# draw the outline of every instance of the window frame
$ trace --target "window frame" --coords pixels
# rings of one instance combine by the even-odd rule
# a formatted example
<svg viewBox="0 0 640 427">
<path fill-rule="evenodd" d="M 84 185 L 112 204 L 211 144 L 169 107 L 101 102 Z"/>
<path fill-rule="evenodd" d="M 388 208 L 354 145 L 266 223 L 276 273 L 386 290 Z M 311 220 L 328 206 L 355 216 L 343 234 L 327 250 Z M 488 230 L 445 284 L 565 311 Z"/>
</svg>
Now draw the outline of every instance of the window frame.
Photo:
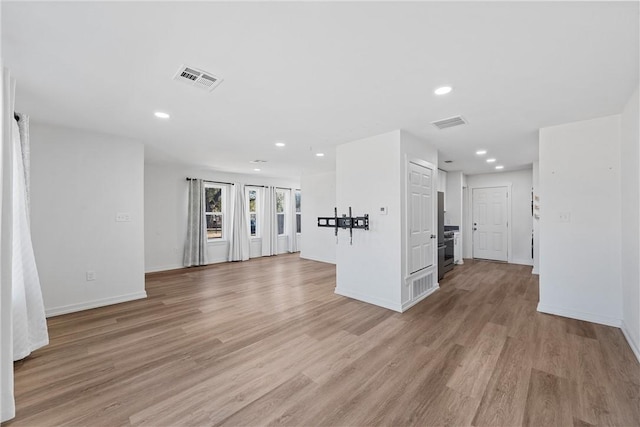
<svg viewBox="0 0 640 427">
<path fill-rule="evenodd" d="M 301 198 L 301 190 L 299 189 L 294 189 L 294 206 L 296 218 L 296 234 L 299 235 L 301 234 L 301 228 L 302 230 L 301 221 L 301 205 L 302 207 Z M 298 198 L 300 201 L 300 205 L 298 209 L 297 202 Z M 300 226 L 298 229 L 298 225 Z"/>
<path fill-rule="evenodd" d="M 246 209 L 245 215 L 247 222 L 249 235 L 250 239 L 260 239 L 261 237 L 260 205 L 261 201 L 260 193 L 261 194 L 259 187 L 247 186 L 245 187 Z M 253 191 L 256 193 L 255 206 L 255 211 L 251 212 L 250 207 L 250 198 L 249 194 Z M 254 214 L 256 219 L 256 227 L 255 235 L 251 235 L 251 214 Z"/>
<path fill-rule="evenodd" d="M 220 228 L 220 237 L 214 237 L 210 238 L 208 232 L 209 228 L 207 226 L 207 243 L 227 242 L 227 232 L 226 228 L 227 220 L 227 200 L 228 186 L 211 182 L 204 182 L 204 190 L 202 195 L 204 203 L 203 202 L 204 208 L 205 220 L 208 226 L 207 217 L 216 215 L 221 217 L 222 226 Z M 207 213 L 207 207 L 206 192 L 208 188 L 221 189 L 220 202 L 221 207 L 219 212 L 213 211 Z"/>
<path fill-rule="evenodd" d="M 288 203 L 287 190 L 277 188 L 276 191 L 275 209 L 276 219 L 276 228 L 279 228 L 279 223 L 278 216 L 281 215 L 283 216 L 283 233 L 279 233 L 279 229 L 277 235 L 279 237 L 288 236 L 289 234 L 287 228 L 288 222 L 287 224 L 288 218 L 287 212 L 288 210 Z M 283 194 L 283 212 L 278 212 L 277 202 L 278 194 L 279 193 Z"/>
</svg>

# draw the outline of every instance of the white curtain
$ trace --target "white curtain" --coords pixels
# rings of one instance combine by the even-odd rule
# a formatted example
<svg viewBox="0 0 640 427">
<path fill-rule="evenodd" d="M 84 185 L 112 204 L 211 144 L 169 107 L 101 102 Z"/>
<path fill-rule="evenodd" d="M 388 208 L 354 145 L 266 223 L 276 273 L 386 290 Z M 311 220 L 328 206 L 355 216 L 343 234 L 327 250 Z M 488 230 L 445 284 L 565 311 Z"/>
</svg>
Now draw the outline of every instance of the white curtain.
<svg viewBox="0 0 640 427">
<path fill-rule="evenodd" d="M 0 97 L 2 101 L 0 118 L 2 131 L 0 153 L 1 157 L 0 168 L 1 192 L 0 207 L 0 326 L 0 423 L 15 417 L 13 369 L 12 285 L 12 276 L 11 272 L 13 243 L 12 236 L 12 217 L 13 213 L 12 202 L 12 170 L 13 156 L 12 143 L 14 100 L 14 93 L 15 83 L 11 77 L 9 70 L 2 67 L 2 83 Z"/>
<path fill-rule="evenodd" d="M 13 234 L 12 263 L 13 341 L 13 357 L 15 361 L 25 358 L 33 351 L 48 344 L 49 341 L 42 293 L 32 243 L 29 223 L 28 202 L 28 184 L 25 180 L 28 176 L 29 165 L 24 164 L 23 147 L 29 148 L 28 132 L 21 135 L 20 129 L 28 129 L 28 117 L 24 115 L 19 115 L 21 126 L 14 120 L 13 125 Z"/>
<path fill-rule="evenodd" d="M 295 194 L 296 190 L 291 188 L 289 198 L 289 222 L 288 226 L 289 230 L 288 232 L 289 236 L 288 241 L 288 252 L 293 253 L 298 252 L 297 237 L 296 205 Z"/>
<path fill-rule="evenodd" d="M 231 209 L 230 215 L 231 219 L 231 232 L 229 246 L 229 252 L 228 261 L 245 261 L 249 259 L 250 249 L 250 239 L 247 221 L 245 197 L 245 188 L 243 184 L 238 183 L 234 183 L 232 192 Z"/>
<path fill-rule="evenodd" d="M 207 261 L 206 257 L 207 245 L 207 230 L 204 195 L 204 181 L 200 179 L 190 179 L 189 184 L 187 230 L 183 261 L 185 267 L 205 265 Z"/>
<path fill-rule="evenodd" d="M 277 254 L 277 241 L 278 235 L 276 215 L 276 187 L 266 187 L 262 189 L 262 203 L 260 204 L 261 216 L 261 220 L 262 252 L 262 256 L 269 256 Z"/>
</svg>

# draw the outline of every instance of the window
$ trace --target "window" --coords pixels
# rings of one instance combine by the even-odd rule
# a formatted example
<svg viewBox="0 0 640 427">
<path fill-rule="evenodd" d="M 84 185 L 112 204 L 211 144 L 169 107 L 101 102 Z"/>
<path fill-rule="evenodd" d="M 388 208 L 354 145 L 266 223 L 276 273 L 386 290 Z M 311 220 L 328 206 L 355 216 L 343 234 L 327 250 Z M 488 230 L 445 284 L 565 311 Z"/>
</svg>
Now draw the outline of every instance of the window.
<svg viewBox="0 0 640 427">
<path fill-rule="evenodd" d="M 278 235 L 286 235 L 285 229 L 286 207 L 286 195 L 284 190 L 276 190 L 276 213 L 277 223 Z"/>
<path fill-rule="evenodd" d="M 247 206 L 247 215 L 249 227 L 250 237 L 259 237 L 258 218 L 258 190 L 253 188 L 247 188 L 246 192 Z"/>
<path fill-rule="evenodd" d="M 224 214 L 223 216 L 225 190 L 224 187 L 214 185 L 206 183 L 205 186 L 205 209 L 207 229 L 207 236 L 208 240 L 212 240 L 223 239 L 223 224 Z"/>
<path fill-rule="evenodd" d="M 296 220 L 296 231 L 297 233 L 301 233 L 301 191 L 299 190 L 295 190 L 295 198 Z"/>
</svg>

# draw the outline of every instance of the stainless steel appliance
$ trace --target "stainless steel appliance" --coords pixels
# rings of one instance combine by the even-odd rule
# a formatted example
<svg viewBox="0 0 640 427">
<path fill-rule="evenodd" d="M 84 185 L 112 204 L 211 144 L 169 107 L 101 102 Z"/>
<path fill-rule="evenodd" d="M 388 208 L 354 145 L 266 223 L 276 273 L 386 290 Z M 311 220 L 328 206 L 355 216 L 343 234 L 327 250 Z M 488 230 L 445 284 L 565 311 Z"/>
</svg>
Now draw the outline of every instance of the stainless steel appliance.
<svg viewBox="0 0 640 427">
<path fill-rule="evenodd" d="M 438 235 L 438 280 L 442 279 L 446 272 L 450 271 L 453 267 L 454 259 L 454 245 L 453 232 L 444 232 L 444 192 L 438 192 L 438 227 L 437 231 Z"/>
</svg>

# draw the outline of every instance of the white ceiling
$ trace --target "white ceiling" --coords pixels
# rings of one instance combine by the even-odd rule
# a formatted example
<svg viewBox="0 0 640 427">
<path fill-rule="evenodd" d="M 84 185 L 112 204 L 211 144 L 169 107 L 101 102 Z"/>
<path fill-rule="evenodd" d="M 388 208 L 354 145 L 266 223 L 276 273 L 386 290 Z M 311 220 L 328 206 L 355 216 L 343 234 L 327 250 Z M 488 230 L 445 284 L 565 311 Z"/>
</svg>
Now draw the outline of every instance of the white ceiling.
<svg viewBox="0 0 640 427">
<path fill-rule="evenodd" d="M 2 56 L 18 79 L 17 109 L 31 115 L 34 120 L 122 135 L 146 143 L 147 162 L 180 161 L 232 172 L 253 173 L 252 159 L 268 160 L 259 174 L 292 177 L 335 168 L 335 145 L 400 128 L 428 140 L 440 150 L 441 168 L 475 173 L 492 172 L 493 168 L 473 153 L 483 147 L 508 170 L 524 168 L 537 158 L 537 132 L 542 127 L 618 113 L 638 83 L 638 2 L 435 3 L 361 2 L 247 3 L 163 2 L 47 3 L 2 2 Z M 198 67 L 225 79 L 211 94 L 171 79 L 181 64 Z M 468 125 L 439 131 L 429 122 L 459 114 L 468 119 Z M 433 89 L 445 83 L 455 87 L 451 95 L 433 96 Z M 152 114 L 159 110 L 172 114 L 169 121 L 159 121 Z M 273 146 L 278 139 L 288 143 L 283 150 Z M 314 157 L 316 150 L 328 154 L 323 158 Z"/>
</svg>

